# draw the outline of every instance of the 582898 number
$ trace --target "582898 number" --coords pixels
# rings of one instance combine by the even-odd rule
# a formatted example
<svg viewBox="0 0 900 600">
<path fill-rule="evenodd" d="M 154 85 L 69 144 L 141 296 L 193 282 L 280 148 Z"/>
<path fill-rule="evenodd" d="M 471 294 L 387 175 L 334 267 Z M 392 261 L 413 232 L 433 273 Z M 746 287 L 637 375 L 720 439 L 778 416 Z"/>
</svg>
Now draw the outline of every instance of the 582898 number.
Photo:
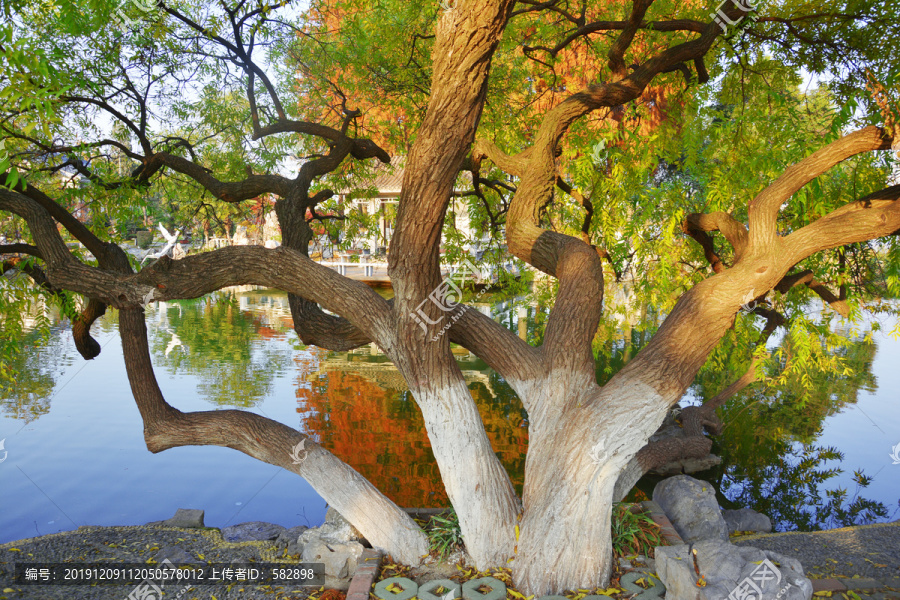
<svg viewBox="0 0 900 600">
<path fill-rule="evenodd" d="M 311 568 L 295 567 L 297 568 L 286 567 L 284 568 L 272 568 L 271 573 L 272 578 L 276 580 L 281 580 L 295 582 L 310 580 L 314 577 L 314 570 Z"/>
</svg>

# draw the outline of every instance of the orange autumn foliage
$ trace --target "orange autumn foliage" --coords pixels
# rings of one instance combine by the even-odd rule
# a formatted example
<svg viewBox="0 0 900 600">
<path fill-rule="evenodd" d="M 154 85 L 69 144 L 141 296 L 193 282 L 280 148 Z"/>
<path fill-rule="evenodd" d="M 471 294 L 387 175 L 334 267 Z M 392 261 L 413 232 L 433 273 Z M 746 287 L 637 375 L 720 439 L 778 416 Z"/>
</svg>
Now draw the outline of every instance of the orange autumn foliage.
<svg viewBox="0 0 900 600">
<path fill-rule="evenodd" d="M 314 439 L 357 470 L 397 504 L 406 507 L 439 507 L 449 505 L 420 413 L 408 392 L 383 387 L 377 382 L 361 374 L 327 368 L 309 377 L 310 387 L 298 386 L 298 412 L 306 414 L 305 424 Z M 477 382 L 470 385 L 492 444 L 517 487 L 521 488 L 527 447 L 527 431 L 517 410 L 511 411 L 514 417 L 504 417 L 504 407 L 492 406 L 493 397 L 483 384 Z"/>
</svg>

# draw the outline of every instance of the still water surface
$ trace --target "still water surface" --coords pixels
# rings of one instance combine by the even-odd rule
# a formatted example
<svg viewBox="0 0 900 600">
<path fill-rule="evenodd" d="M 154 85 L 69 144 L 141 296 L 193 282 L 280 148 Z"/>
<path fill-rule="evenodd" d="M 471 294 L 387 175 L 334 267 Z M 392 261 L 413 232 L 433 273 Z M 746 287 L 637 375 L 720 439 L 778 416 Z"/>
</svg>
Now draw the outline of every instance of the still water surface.
<svg viewBox="0 0 900 600">
<path fill-rule="evenodd" d="M 0 400 L 0 439 L 5 439 L 6 458 L 0 465 L 0 543 L 90 525 L 130 525 L 168 518 L 179 508 L 204 508 L 207 526 L 221 527 L 247 521 L 316 525 L 323 522 L 326 504 L 302 478 L 224 447 L 182 447 L 151 455 L 144 445 L 141 420 L 128 386 L 113 310 L 93 327 L 104 350 L 96 360 L 85 362 L 76 353 L 67 328 L 57 326 L 49 342 L 35 345 L 20 367 L 24 372 L 11 397 Z M 401 506 L 442 506 L 447 504 L 419 412 L 403 381 L 384 356 L 367 347 L 347 354 L 300 346 L 291 328 L 284 294 L 259 290 L 218 295 L 195 301 L 153 305 L 147 316 L 154 366 L 167 401 L 183 411 L 241 407 L 304 431 L 352 465 Z M 885 506 L 885 514 L 868 520 L 896 520 L 900 486 L 900 467 L 889 456 L 894 445 L 900 444 L 900 369 L 900 341 L 878 334 L 865 389 L 855 391 L 856 402 L 842 403 L 813 427 L 815 446 L 833 446 L 844 454 L 843 462 L 832 458 L 818 466 L 844 470 L 815 489 L 822 499 L 831 488 L 846 487 L 851 502 L 856 492 L 852 471 L 862 468 L 873 480 L 859 495 Z M 494 448 L 521 491 L 527 437 L 526 413 L 506 383 L 483 363 L 463 350 L 457 357 L 483 418 Z M 758 465 L 734 452 L 722 467 L 702 475 L 729 489 L 722 502 L 760 503 L 753 485 L 771 484 L 789 505 L 793 486 L 809 490 L 803 470 L 784 471 L 800 444 L 789 442 Z M 751 408 L 733 430 L 736 449 L 749 428 L 760 427 L 760 414 Z M 810 526 L 783 509 L 761 506 L 776 511 L 780 530 Z M 502 304 L 487 310 L 511 328 L 518 327 L 516 310 Z M 642 487 L 652 490 L 652 479 Z"/>
</svg>

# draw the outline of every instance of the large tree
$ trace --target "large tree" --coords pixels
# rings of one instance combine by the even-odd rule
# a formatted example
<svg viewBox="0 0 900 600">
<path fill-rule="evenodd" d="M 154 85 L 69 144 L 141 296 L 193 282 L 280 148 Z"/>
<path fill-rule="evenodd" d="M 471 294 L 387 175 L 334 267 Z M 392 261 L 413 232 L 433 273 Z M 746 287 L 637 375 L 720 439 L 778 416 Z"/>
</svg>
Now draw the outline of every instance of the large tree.
<svg viewBox="0 0 900 600">
<path fill-rule="evenodd" d="M 255 414 L 235 410 L 183 413 L 164 399 L 152 368 L 143 308 L 150 301 L 198 297 L 229 285 L 256 284 L 288 291 L 296 333 L 302 342 L 340 351 L 375 342 L 404 376 L 419 407 L 450 500 L 458 513 L 467 551 L 480 567 L 509 565 L 520 589 L 537 594 L 604 585 L 611 574 L 610 506 L 646 469 L 676 457 L 706 455 L 720 403 L 756 378 L 755 361 L 746 349 L 746 373 L 682 415 L 685 434 L 647 443 L 751 299 L 767 325 L 753 337 L 758 345 L 781 323 L 779 314 L 762 303 L 771 291 L 813 290 L 842 312 L 845 293 L 834 294 L 815 276 L 843 270 L 849 250 L 810 266 L 810 258 L 900 231 L 900 186 L 883 187 L 884 171 L 856 158 L 889 149 L 898 136 L 886 83 L 897 60 L 897 16 L 887 2 L 784 3 L 753 14 L 752 6 L 725 2 L 714 20 L 706 8 L 661 0 L 637 0 L 625 6 L 596 1 L 458 0 L 437 5 L 418 2 L 342 2 L 338 20 L 356 26 L 343 41 L 390 40 L 358 47 L 372 63 L 371 75 L 397 94 L 407 158 L 388 265 L 395 296 L 392 301 L 308 258 L 313 219 L 341 220 L 323 178 L 349 164 L 391 160 L 385 149 L 357 132 L 359 114 L 337 80 L 361 64 L 313 64 L 308 44 L 334 59 L 343 40 L 318 19 L 336 2 L 303 16 L 288 3 L 164 1 L 155 6 L 69 5 L 57 2 L 17 1 L 0 33 L 5 188 L 0 189 L 0 206 L 11 240 L 0 251 L 69 307 L 77 348 L 88 360 L 100 351 L 89 330 L 108 306 L 118 310 L 124 361 L 152 453 L 183 445 L 224 445 L 301 475 L 375 545 L 412 564 L 428 551 L 425 535 L 412 519 L 353 469 L 297 430 Z M 590 115 L 608 116 L 620 148 L 628 110 L 658 111 L 650 85 L 689 86 L 679 103 L 699 111 L 756 109 L 759 129 L 742 135 L 767 135 L 765 109 L 786 101 L 773 91 L 745 95 L 738 109 L 698 101 L 712 74 L 736 90 L 765 63 L 820 72 L 832 67 L 834 97 L 839 103 L 871 85 L 885 121 L 808 147 L 809 137 L 783 148 L 755 142 L 760 161 L 699 151 L 686 120 L 668 131 L 686 149 L 680 156 L 651 127 L 628 130 L 646 139 L 630 146 L 652 164 L 621 201 L 622 169 L 602 147 L 594 147 L 595 168 L 585 174 L 586 140 L 605 128 Z M 461 170 L 471 172 L 473 212 L 504 237 L 507 251 L 557 283 L 539 344 L 531 345 L 478 311 L 456 304 L 440 270 L 440 248 L 448 205 Z M 207 208 L 273 197 L 284 243 L 281 248 L 232 247 L 139 267 L 122 251 L 109 224 L 168 192 Z M 709 268 L 687 272 L 671 267 L 675 255 L 632 262 L 632 270 L 655 269 L 656 282 L 674 278 L 653 336 L 622 368 L 599 384 L 594 349 L 603 313 L 605 259 L 619 277 L 624 258 L 606 250 L 642 227 L 650 238 L 672 241 L 678 224 Z M 479 413 L 449 346 L 453 341 L 485 360 L 517 393 L 530 418 L 524 494 L 519 498 L 488 440 Z M 575 91 L 552 80 L 553 62 L 576 44 L 586 86 Z M 743 167 L 729 195 L 701 177 L 730 161 Z M 693 211 L 665 200 L 666 185 L 688 194 Z M 121 31 L 105 25 L 121 10 L 128 16 Z M 112 122 L 128 130 L 128 141 L 111 134 Z M 653 245 L 622 250 L 632 260 Z M 71 293 L 88 299 L 76 315 Z M 305 154 L 298 166 L 284 160 L 293 153 Z M 74 238 L 87 253 L 66 246 Z M 572 183 L 593 187 L 587 196 Z M 448 323 L 449 334 L 433 338 Z"/>
</svg>

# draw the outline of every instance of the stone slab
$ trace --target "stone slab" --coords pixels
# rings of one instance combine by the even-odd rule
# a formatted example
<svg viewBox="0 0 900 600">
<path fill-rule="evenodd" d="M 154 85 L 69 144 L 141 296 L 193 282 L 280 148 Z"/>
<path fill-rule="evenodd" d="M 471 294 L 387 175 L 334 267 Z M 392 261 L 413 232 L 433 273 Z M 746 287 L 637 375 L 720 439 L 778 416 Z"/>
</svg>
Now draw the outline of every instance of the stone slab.
<svg viewBox="0 0 900 600">
<path fill-rule="evenodd" d="M 847 590 L 846 586 L 837 579 L 810 579 L 813 586 L 813 592 L 825 591 L 842 592 Z"/>
<path fill-rule="evenodd" d="M 869 578 L 840 578 L 839 581 L 845 585 L 848 590 L 873 589 L 878 589 L 883 587 L 883 584 L 877 580 Z"/>
</svg>

